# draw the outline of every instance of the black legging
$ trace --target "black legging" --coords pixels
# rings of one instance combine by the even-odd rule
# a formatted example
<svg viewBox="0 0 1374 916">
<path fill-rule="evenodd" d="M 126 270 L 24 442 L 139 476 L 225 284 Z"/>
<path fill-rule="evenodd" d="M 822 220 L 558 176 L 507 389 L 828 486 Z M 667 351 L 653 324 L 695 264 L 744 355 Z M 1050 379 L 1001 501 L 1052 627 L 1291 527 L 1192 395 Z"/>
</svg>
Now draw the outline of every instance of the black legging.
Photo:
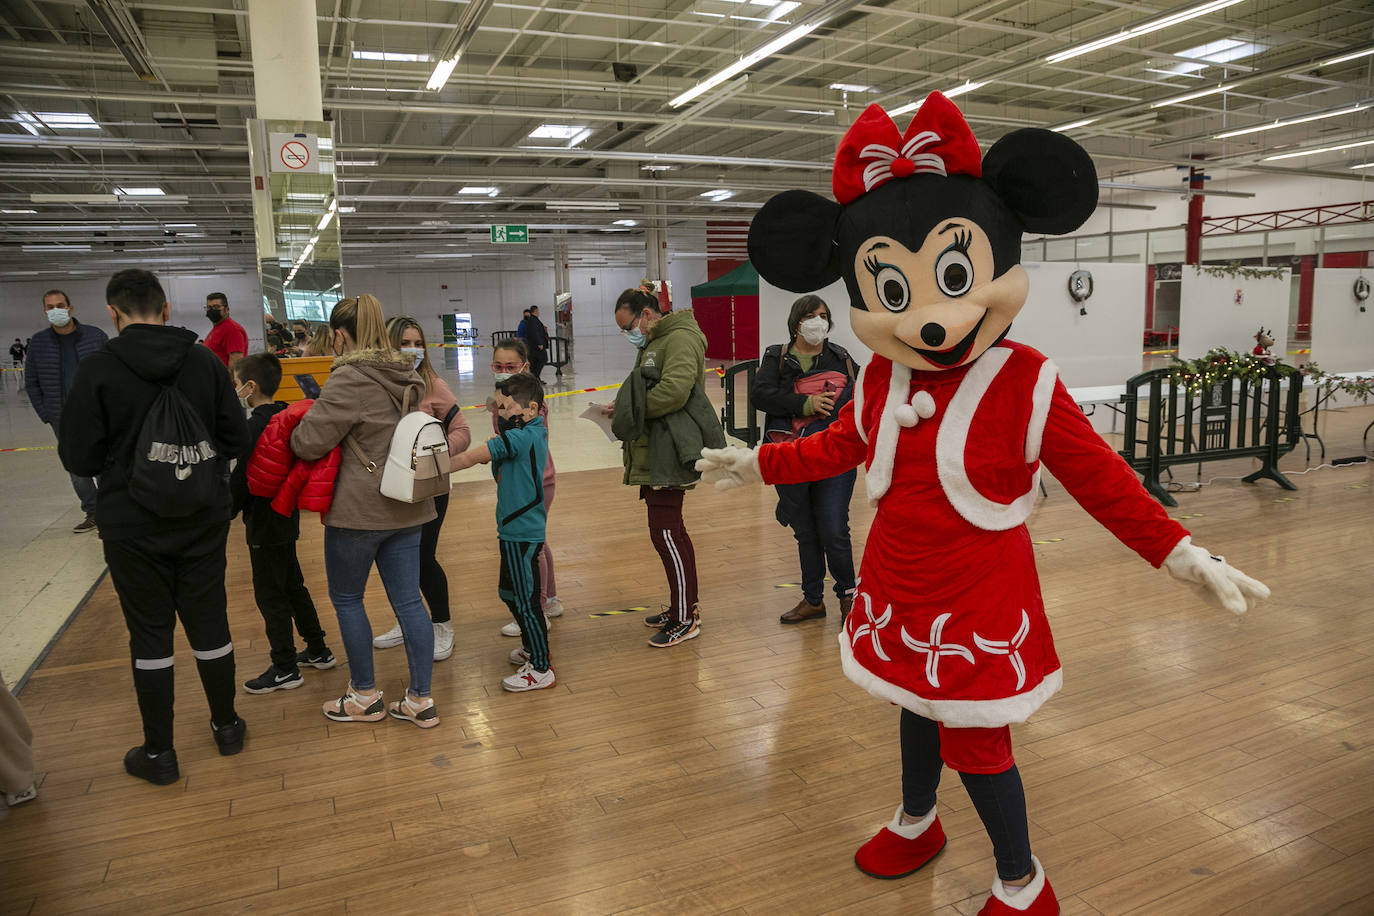
<svg viewBox="0 0 1374 916">
<path fill-rule="evenodd" d="M 420 546 L 420 589 L 434 623 L 445 623 L 451 620 L 447 577 L 436 557 L 438 541 L 450 496 L 446 493 L 434 498 L 436 517 L 422 526 Z"/>
<path fill-rule="evenodd" d="M 993 846 L 998 874 L 1004 881 L 1017 880 L 1031 873 L 1032 866 L 1024 792 L 1019 772 L 1014 765 L 1007 770 L 996 774 L 959 773 L 961 780 L 977 811 Z M 903 809 L 909 816 L 921 818 L 934 807 L 942 766 L 938 725 L 933 721 L 903 708 L 900 723 L 902 768 Z"/>
</svg>

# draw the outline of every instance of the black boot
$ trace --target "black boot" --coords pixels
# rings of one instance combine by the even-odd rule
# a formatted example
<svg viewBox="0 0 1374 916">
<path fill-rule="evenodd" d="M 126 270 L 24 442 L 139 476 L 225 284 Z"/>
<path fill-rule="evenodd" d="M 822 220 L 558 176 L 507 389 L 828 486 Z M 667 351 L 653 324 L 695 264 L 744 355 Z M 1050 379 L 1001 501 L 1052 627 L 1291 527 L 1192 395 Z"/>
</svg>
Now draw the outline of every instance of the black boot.
<svg viewBox="0 0 1374 916">
<path fill-rule="evenodd" d="M 126 771 L 131 775 L 145 780 L 157 785 L 169 785 L 178 781 L 180 777 L 176 753 L 174 749 L 165 750 L 152 758 L 142 745 L 131 748 L 125 755 L 124 764 Z"/>
</svg>

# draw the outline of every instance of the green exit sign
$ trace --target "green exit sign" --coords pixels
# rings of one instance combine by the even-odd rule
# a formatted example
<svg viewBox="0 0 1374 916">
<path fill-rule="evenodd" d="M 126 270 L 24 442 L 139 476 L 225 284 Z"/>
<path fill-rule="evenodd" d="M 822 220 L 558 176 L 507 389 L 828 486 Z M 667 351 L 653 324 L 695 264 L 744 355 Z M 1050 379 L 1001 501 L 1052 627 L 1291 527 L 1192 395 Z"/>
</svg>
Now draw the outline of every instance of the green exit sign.
<svg viewBox="0 0 1374 916">
<path fill-rule="evenodd" d="M 528 225 L 492 225 L 490 228 L 491 242 L 495 244 L 526 244 L 529 240 Z"/>
</svg>

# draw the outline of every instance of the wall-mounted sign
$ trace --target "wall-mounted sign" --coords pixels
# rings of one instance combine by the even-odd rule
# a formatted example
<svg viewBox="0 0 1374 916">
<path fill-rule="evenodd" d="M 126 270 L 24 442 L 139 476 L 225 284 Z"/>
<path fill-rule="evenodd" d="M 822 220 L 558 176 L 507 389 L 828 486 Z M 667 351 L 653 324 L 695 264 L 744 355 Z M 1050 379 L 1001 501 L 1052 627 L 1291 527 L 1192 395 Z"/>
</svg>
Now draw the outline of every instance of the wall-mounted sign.
<svg viewBox="0 0 1374 916">
<path fill-rule="evenodd" d="M 321 171 L 317 135 L 303 133 L 270 133 L 269 138 L 270 153 L 269 163 L 271 172 L 317 173 Z"/>
<path fill-rule="evenodd" d="M 491 225 L 490 230 L 491 242 L 495 244 L 525 244 L 529 242 L 528 225 Z"/>
</svg>

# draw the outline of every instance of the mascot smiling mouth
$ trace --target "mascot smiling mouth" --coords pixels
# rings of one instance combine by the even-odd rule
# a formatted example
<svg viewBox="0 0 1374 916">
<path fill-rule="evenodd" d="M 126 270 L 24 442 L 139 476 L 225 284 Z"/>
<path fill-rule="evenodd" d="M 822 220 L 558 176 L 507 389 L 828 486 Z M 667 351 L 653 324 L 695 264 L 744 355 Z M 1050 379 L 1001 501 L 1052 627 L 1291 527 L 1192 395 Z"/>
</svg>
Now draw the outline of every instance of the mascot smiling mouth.
<svg viewBox="0 0 1374 916">
<path fill-rule="evenodd" d="M 987 308 L 973 329 L 953 347 L 944 351 L 935 351 L 911 347 L 912 350 L 930 362 L 947 368 L 955 366 L 961 362 L 968 353 L 988 314 Z"/>
</svg>

